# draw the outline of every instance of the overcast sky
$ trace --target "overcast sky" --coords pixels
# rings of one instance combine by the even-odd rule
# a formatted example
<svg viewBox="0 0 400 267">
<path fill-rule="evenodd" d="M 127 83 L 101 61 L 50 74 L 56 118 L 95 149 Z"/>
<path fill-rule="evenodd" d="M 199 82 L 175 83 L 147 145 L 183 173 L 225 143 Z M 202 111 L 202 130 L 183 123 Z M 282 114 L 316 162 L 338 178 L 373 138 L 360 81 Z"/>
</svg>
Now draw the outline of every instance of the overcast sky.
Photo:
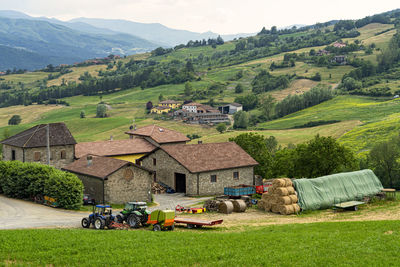
<svg viewBox="0 0 400 267">
<path fill-rule="evenodd" d="M 211 31 L 223 34 L 246 32 L 258 32 L 264 25 L 268 28 L 274 25 L 281 27 L 296 24 L 311 24 L 328 21 L 334 19 L 356 19 L 394 9 L 400 8 L 400 2 L 392 0 L 373 1 L 369 0 L 302 0 L 176 0 L 0 0 L 0 9 L 21 11 L 33 16 L 40 16 L 53 17 L 64 20 L 81 17 L 116 19 L 124 19 L 144 23 L 158 22 L 172 28 L 189 30 L 199 32 Z"/>
</svg>

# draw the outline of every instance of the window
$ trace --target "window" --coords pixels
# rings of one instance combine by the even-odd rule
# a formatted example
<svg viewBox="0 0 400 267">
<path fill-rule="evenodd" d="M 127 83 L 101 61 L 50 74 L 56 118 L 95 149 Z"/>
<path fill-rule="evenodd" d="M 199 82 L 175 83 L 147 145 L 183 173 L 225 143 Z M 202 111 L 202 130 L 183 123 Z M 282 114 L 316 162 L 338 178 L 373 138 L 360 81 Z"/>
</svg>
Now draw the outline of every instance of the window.
<svg viewBox="0 0 400 267">
<path fill-rule="evenodd" d="M 156 166 L 156 160 L 157 159 L 153 158 L 153 165 Z"/>
<path fill-rule="evenodd" d="M 211 182 L 217 182 L 217 175 L 211 175 Z"/>
<path fill-rule="evenodd" d="M 16 160 L 16 151 L 14 150 L 12 150 L 12 159 L 10 160 Z"/>
<path fill-rule="evenodd" d="M 40 151 L 36 151 L 35 153 L 34 151 L 34 161 L 40 161 L 41 157 L 41 152 Z"/>
<path fill-rule="evenodd" d="M 142 166 L 142 161 L 138 159 L 136 159 L 135 162 L 136 165 L 141 166 Z"/>
<path fill-rule="evenodd" d="M 60 158 L 62 159 L 66 159 L 66 150 L 61 150 L 60 154 Z"/>
<path fill-rule="evenodd" d="M 233 172 L 233 178 L 235 179 L 239 179 L 239 172 Z"/>
<path fill-rule="evenodd" d="M 153 176 L 154 182 L 157 182 L 157 176 L 155 171 L 154 170 L 154 175 Z"/>
</svg>

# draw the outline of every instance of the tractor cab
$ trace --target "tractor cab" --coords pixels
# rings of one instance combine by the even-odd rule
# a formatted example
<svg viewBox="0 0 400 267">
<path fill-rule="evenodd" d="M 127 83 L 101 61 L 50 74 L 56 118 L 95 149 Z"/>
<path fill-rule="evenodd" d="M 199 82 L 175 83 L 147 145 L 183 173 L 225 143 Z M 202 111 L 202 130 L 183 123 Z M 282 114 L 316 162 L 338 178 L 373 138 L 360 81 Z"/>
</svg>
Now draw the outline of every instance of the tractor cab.
<svg viewBox="0 0 400 267">
<path fill-rule="evenodd" d="M 112 210 L 111 206 L 107 205 L 95 205 L 97 206 L 93 206 L 93 214 L 95 214 L 97 216 L 101 216 L 112 215 Z"/>
<path fill-rule="evenodd" d="M 146 202 L 127 202 L 125 205 L 124 210 L 127 211 L 131 212 L 132 211 L 137 211 L 141 212 L 142 211 L 147 210 L 147 206 Z"/>
</svg>

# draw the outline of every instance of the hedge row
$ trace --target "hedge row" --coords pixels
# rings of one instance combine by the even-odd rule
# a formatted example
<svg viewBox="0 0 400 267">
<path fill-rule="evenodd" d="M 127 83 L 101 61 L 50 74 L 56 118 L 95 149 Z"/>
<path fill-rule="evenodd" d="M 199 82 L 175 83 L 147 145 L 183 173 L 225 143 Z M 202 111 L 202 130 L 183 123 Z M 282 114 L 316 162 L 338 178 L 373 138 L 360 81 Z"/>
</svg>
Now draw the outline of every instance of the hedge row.
<svg viewBox="0 0 400 267">
<path fill-rule="evenodd" d="M 73 174 L 59 170 L 49 166 L 36 163 L 23 163 L 19 161 L 0 161 L 0 193 L 4 193 L 8 197 L 23 199 L 31 199 L 37 196 L 48 196 L 57 199 L 59 207 L 70 209 L 79 209 L 82 203 L 83 195 L 83 185 L 80 179 Z"/>
</svg>

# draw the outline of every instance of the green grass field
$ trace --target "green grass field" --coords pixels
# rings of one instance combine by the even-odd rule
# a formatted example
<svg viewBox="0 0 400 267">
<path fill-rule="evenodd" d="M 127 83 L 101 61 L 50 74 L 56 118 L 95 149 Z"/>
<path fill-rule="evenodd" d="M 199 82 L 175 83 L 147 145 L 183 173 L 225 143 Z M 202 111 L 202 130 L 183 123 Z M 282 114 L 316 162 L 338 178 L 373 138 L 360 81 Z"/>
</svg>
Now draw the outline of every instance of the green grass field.
<svg viewBox="0 0 400 267">
<path fill-rule="evenodd" d="M 102 231 L 78 229 L 56 229 L 6 230 L 0 231 L 0 265 L 37 266 L 53 265 L 84 266 L 185 266 L 389 266 L 396 265 L 398 258 L 398 245 L 400 221 L 365 221 L 363 222 L 347 222 L 295 224 L 261 227 L 251 227 L 229 230 L 222 228 L 198 230 L 176 230 L 172 232 L 153 232 L 145 230 L 123 231 Z"/>
</svg>

